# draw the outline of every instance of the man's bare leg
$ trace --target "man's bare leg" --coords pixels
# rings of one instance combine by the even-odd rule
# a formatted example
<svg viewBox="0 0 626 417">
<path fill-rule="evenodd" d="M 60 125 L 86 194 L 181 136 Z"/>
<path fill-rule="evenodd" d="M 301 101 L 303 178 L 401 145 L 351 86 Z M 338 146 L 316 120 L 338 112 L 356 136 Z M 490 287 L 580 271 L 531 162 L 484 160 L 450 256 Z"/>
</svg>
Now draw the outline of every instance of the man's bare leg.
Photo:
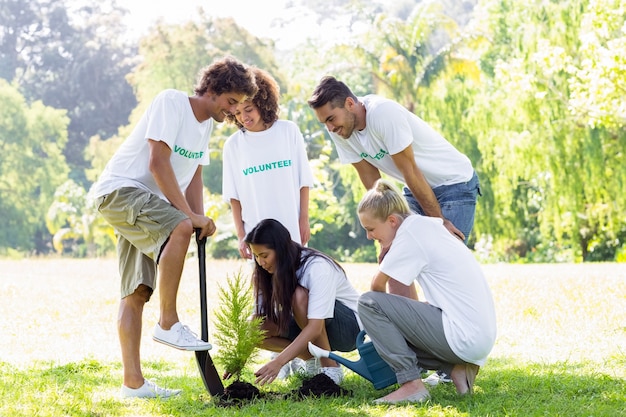
<svg viewBox="0 0 626 417">
<path fill-rule="evenodd" d="M 147 301 L 150 297 L 152 291 L 144 285 L 140 285 L 134 293 L 122 299 L 120 303 L 118 318 L 118 334 L 122 353 L 123 373 L 123 384 L 127 387 L 135 389 L 141 387 L 144 383 L 144 379 L 141 368 L 140 357 L 140 347 L 142 328 L 142 317 L 144 306 Z"/>
<path fill-rule="evenodd" d="M 159 261 L 159 272 L 160 312 L 159 324 L 163 330 L 168 330 L 176 323 L 180 321 L 177 312 L 177 294 L 184 265 L 193 229 L 190 220 L 185 220 L 178 224 L 172 232 L 168 241 L 161 254 Z"/>
</svg>

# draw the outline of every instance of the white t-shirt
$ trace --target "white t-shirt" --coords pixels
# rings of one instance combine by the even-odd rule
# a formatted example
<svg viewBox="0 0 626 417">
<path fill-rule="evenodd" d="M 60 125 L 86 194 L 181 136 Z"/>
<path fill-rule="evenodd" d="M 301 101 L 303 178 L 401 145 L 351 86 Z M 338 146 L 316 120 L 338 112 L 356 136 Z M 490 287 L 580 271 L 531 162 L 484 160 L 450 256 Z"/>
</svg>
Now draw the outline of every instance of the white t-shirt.
<svg viewBox="0 0 626 417">
<path fill-rule="evenodd" d="M 396 102 L 374 95 L 368 95 L 359 99 L 366 107 L 366 127 L 361 131 L 355 130 L 349 138 L 345 139 L 329 131 L 331 137 L 335 143 L 340 161 L 345 164 L 354 163 L 365 160 L 386 174 L 402 182 L 405 181 L 402 174 L 395 165 L 391 157 L 411 145 L 417 165 L 432 188 L 469 181 L 474 171 L 469 159 L 420 118 Z"/>
<path fill-rule="evenodd" d="M 496 334 L 496 318 L 492 295 L 480 266 L 469 249 L 443 227 L 443 219 L 416 215 L 412 215 L 405 219 L 399 228 L 387 254 L 380 265 L 380 270 L 391 277 L 407 285 L 417 280 L 424 293 L 425 301 L 441 309 L 446 339 L 454 353 L 466 362 L 483 365 L 495 342 Z"/>
<path fill-rule="evenodd" d="M 93 197 L 101 196 L 123 187 L 131 187 L 140 188 L 153 193 L 166 200 L 149 169 L 150 149 L 148 139 L 165 142 L 172 151 L 170 159 L 179 187 L 184 192 L 189 185 L 199 165 L 209 165 L 208 143 L 213 129 L 213 118 L 200 123 L 196 118 L 192 110 L 188 95 L 184 92 L 170 89 L 158 94 L 148 108 L 130 135 L 122 144 L 108 163 L 92 191 Z"/>
<path fill-rule="evenodd" d="M 310 319 L 324 319 L 333 317 L 335 301 L 339 301 L 355 312 L 360 328 L 363 329 L 357 313 L 357 303 L 359 294 L 349 281 L 344 273 L 333 264 L 329 263 L 329 261 L 319 256 L 314 256 L 298 269 L 296 273 L 299 278 L 299 284 L 309 291 L 308 313 L 307 316 Z"/>
<path fill-rule="evenodd" d="M 277 220 L 289 230 L 292 240 L 301 243 L 299 224 L 300 208 L 300 188 L 313 186 L 313 177 L 301 132 L 295 123 L 285 120 L 277 120 L 270 128 L 260 132 L 237 131 L 225 143 L 223 153 L 223 188 L 222 193 L 224 201 L 229 202 L 233 198 L 241 203 L 245 233 L 249 233 L 262 219 L 271 218 Z"/>
</svg>

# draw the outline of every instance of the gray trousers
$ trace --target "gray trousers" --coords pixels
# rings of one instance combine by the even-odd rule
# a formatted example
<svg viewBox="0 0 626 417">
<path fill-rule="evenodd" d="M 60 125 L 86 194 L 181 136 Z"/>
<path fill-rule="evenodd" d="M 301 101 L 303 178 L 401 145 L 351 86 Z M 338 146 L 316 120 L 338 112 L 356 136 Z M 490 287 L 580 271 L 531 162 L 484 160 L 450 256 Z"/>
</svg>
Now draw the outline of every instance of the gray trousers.
<svg viewBox="0 0 626 417">
<path fill-rule="evenodd" d="M 358 302 L 358 310 L 359 316 L 368 335 L 382 359 L 386 361 L 395 372 L 399 384 L 418 379 L 424 370 L 441 370 L 449 375 L 454 365 L 466 363 L 451 350 L 445 336 L 442 321 L 442 313 L 440 309 L 431 305 L 404 297 L 380 292 L 369 291 L 361 295 Z"/>
</svg>

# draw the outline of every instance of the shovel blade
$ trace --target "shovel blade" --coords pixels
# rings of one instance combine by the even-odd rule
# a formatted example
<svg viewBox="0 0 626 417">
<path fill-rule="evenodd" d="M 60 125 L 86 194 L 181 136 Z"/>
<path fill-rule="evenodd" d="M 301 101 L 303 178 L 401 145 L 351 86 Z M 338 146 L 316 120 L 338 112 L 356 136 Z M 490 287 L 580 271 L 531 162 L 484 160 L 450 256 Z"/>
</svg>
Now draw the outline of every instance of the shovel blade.
<svg viewBox="0 0 626 417">
<path fill-rule="evenodd" d="M 203 382 L 208 392 L 213 396 L 221 396 L 224 392 L 224 387 L 221 379 L 210 355 L 208 351 L 196 351 L 195 353 L 198 366 Z"/>
</svg>

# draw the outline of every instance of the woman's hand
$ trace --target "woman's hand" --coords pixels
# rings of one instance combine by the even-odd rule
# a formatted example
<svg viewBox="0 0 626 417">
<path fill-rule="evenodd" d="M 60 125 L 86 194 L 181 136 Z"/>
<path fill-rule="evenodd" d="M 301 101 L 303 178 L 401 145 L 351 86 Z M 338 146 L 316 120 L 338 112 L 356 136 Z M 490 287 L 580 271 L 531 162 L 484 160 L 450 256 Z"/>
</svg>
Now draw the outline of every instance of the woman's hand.
<svg viewBox="0 0 626 417">
<path fill-rule="evenodd" d="M 284 364 L 280 364 L 277 357 L 267 363 L 257 371 L 255 373 L 256 378 L 255 383 L 260 385 L 264 385 L 273 382 L 277 377 L 279 372 Z"/>
<path fill-rule="evenodd" d="M 252 255 L 250 251 L 250 249 L 248 245 L 245 241 L 244 239 L 240 239 L 239 242 L 239 252 L 242 258 L 247 259 L 252 259 Z"/>
</svg>

